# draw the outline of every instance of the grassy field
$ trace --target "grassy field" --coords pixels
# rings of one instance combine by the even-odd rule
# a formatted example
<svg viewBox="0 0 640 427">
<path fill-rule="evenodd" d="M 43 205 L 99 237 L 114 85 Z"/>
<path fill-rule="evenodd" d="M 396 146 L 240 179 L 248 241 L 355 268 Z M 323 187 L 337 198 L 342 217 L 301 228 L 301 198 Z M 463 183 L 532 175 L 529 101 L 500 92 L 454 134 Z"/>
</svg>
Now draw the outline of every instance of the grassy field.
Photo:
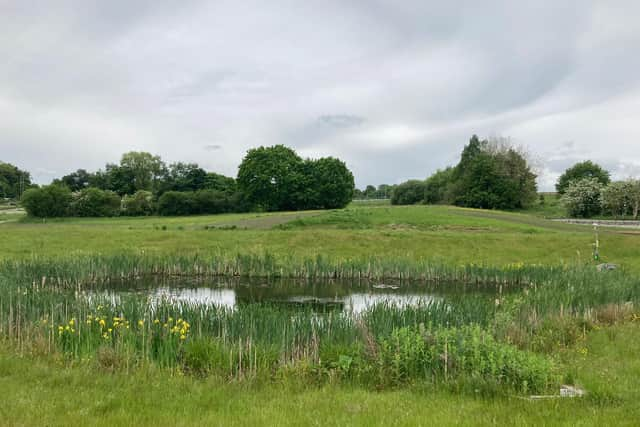
<svg viewBox="0 0 640 427">
<path fill-rule="evenodd" d="M 561 224 L 524 214 L 433 206 L 379 207 L 358 207 L 336 211 L 306 213 L 302 219 L 295 213 L 220 215 L 216 216 L 91 219 L 67 219 L 52 221 L 16 221 L 0 224 L 0 259 L 28 258 L 34 255 L 60 257 L 83 254 L 146 253 L 174 254 L 179 253 L 271 254 L 276 257 L 291 257 L 312 258 L 320 255 L 337 260 L 369 257 L 400 258 L 406 260 L 436 259 L 453 264 L 478 263 L 499 266 L 512 263 L 549 264 L 588 262 L 592 253 L 593 233 L 589 227 Z M 605 260 L 620 264 L 631 271 L 640 272 L 640 235 L 631 230 L 601 231 L 601 254 Z M 275 229 L 264 229 L 272 224 Z"/>
<path fill-rule="evenodd" d="M 345 210 L 297 213 L 245 214 L 186 217 L 32 220 L 19 215 L 0 215 L 0 280 L 8 289 L 0 289 L 0 333 L 20 337 L 0 344 L 0 384 L 5 396 L 0 407 L 0 425 L 435 425 L 638 425 L 640 326 L 637 307 L 616 305 L 639 299 L 636 279 L 640 273 L 640 234 L 631 230 L 605 229 L 600 234 L 602 260 L 620 264 L 623 271 L 597 276 L 591 254 L 594 237 L 590 228 L 544 220 L 544 214 L 510 213 L 437 206 L 392 207 L 384 204 L 365 205 L 355 203 Z M 531 401 L 507 389 L 490 398 L 484 391 L 459 390 L 455 382 L 439 387 L 418 381 L 377 389 L 342 381 L 332 374 L 317 384 L 302 380 L 304 371 L 295 370 L 276 381 L 226 381 L 214 376 L 203 380 L 187 374 L 174 364 L 163 368 L 154 364 L 105 370 L 104 364 L 80 351 L 71 358 L 63 351 L 41 351 L 44 343 L 20 338 L 37 333 L 12 319 L 39 319 L 55 306 L 63 308 L 54 320 L 66 322 L 76 314 L 54 287 L 41 302 L 39 278 L 47 274 L 60 281 L 61 272 L 92 277 L 113 274 L 128 266 L 154 270 L 158 261 L 169 270 L 186 274 L 200 270 L 199 259 L 233 263 L 240 254 L 248 272 L 270 271 L 291 272 L 320 256 L 328 273 L 345 262 L 356 270 L 375 262 L 397 264 L 400 271 L 414 272 L 422 266 L 435 266 L 431 273 L 453 278 L 466 273 L 470 279 L 524 282 L 526 298 L 517 294 L 502 301 L 508 306 L 475 313 L 467 309 L 457 317 L 491 327 L 494 334 L 515 339 L 526 334 L 519 347 L 541 352 L 565 377 L 588 390 L 587 398 Z M 141 304 L 131 302 L 126 316 L 133 326 L 151 323 Z M 382 309 L 367 327 L 383 319 L 387 329 L 400 324 Z M 12 284 L 11 280 L 29 280 L 37 278 L 35 293 Z M 145 341 L 132 336 L 121 347 L 134 349 Z M 290 319 L 270 313 L 273 329 Z M 351 323 L 340 333 L 351 340 L 357 335 Z M 185 307 L 191 318 L 206 318 L 209 314 Z M 426 307 L 421 322 L 436 319 L 433 309 Z M 243 321 L 243 312 L 228 317 L 229 326 Z M 534 291 L 527 283 L 533 281 L 547 285 Z M 530 321 L 532 316 L 549 316 L 548 322 Z M 450 311 L 445 310 L 441 322 L 449 324 Z M 317 334 L 311 332 L 306 345 L 312 346 Z M 83 317 L 93 307 L 81 307 Z M 194 321 L 194 329 L 205 327 Z M 283 341 L 277 333 L 273 341 Z"/>
</svg>

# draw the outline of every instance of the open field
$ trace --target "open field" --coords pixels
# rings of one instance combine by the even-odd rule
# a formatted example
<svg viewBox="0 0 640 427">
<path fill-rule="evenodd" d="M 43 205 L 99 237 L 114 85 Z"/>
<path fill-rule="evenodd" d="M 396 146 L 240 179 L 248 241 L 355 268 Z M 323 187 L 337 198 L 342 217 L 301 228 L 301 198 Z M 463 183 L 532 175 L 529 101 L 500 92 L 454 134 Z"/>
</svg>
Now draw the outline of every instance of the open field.
<svg viewBox="0 0 640 427">
<path fill-rule="evenodd" d="M 166 218 L 67 219 L 43 222 L 24 218 L 0 224 L 0 385 L 7 393 L 0 410 L 1 425 L 131 425 L 318 425 L 428 425 L 432 424 L 491 425 L 637 425 L 640 415 L 637 405 L 639 365 L 640 235 L 630 230 L 602 230 L 600 236 L 602 260 L 621 265 L 620 271 L 597 273 L 591 255 L 592 229 L 555 222 L 531 215 L 436 206 L 353 206 L 345 210 L 263 214 L 245 214 Z M 272 306 L 245 305 L 228 311 L 207 303 L 152 304 L 142 295 L 116 301 L 83 297 L 93 286 L 147 274 L 178 277 L 227 275 L 260 277 L 285 276 L 308 280 L 359 279 L 380 283 L 389 278 L 413 279 L 436 286 L 463 283 L 469 294 L 410 308 L 381 304 L 359 315 L 325 313 L 321 323 L 315 311 L 290 311 Z M 554 394 L 565 381 L 587 389 L 587 398 L 528 401 L 528 394 Z M 488 298 L 472 293 L 473 289 L 490 291 Z"/>
<path fill-rule="evenodd" d="M 313 258 L 320 255 L 332 260 L 378 257 L 414 260 L 435 259 L 456 265 L 471 263 L 498 266 L 514 263 L 558 265 L 562 263 L 589 262 L 592 250 L 593 232 L 587 227 L 558 223 L 523 214 L 465 209 L 440 206 L 413 206 L 409 207 L 386 207 L 356 208 L 307 214 L 311 216 L 296 220 L 297 214 L 242 214 L 169 218 L 163 217 L 95 219 L 66 219 L 53 221 L 11 222 L 0 225 L 0 260 L 30 257 L 35 254 L 41 257 L 61 257 L 85 254 L 115 254 L 130 253 L 183 254 L 187 253 L 262 254 L 266 252 L 278 258 Z M 640 238 L 636 231 L 601 231 L 601 254 L 604 260 L 620 264 L 631 271 L 640 272 Z M 261 224 L 282 224 L 274 229 L 262 229 Z M 216 225 L 229 227 L 235 225 L 238 229 L 214 229 Z M 243 223 L 254 228 L 244 229 Z M 282 218 L 293 220 L 287 223 Z"/>
</svg>

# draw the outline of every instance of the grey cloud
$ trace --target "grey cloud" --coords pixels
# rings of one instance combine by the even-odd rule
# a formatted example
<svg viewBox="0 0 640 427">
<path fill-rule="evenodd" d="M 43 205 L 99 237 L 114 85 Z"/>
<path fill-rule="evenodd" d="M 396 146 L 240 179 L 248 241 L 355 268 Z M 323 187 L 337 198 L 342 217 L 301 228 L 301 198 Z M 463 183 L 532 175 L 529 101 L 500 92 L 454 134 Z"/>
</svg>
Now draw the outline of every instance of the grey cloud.
<svg viewBox="0 0 640 427">
<path fill-rule="evenodd" d="M 64 0 L 49 8 L 30 2 L 0 2 L 0 56 L 4 61 L 0 74 L 0 157 L 32 171 L 39 183 L 81 167 L 96 169 L 131 149 L 152 151 L 171 161 L 192 161 L 233 176 L 244 153 L 253 146 L 286 143 L 308 156 L 334 155 L 342 158 L 353 168 L 358 186 L 423 177 L 455 161 L 471 134 L 510 136 L 542 160 L 540 184 L 549 190 L 555 176 L 575 161 L 589 158 L 610 166 L 615 176 L 637 174 L 640 157 L 637 100 L 640 96 L 640 34 L 634 19 L 640 14 L 640 4 L 633 1 L 610 2 L 569 0 L 565 2 L 433 1 L 355 0 L 246 2 L 218 1 L 77 1 Z"/>
</svg>

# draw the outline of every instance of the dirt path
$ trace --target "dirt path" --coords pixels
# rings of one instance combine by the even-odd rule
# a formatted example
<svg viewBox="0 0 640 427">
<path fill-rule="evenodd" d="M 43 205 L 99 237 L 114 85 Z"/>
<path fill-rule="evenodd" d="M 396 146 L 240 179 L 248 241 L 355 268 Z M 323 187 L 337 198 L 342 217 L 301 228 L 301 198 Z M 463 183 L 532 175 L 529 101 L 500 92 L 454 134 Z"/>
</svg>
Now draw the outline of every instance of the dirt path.
<svg viewBox="0 0 640 427">
<path fill-rule="evenodd" d="M 275 227 L 295 220 L 319 215 L 324 212 L 313 211 L 308 212 L 301 212 L 281 214 L 267 215 L 259 216 L 255 218 L 250 218 L 233 221 L 223 222 L 211 224 L 210 227 L 215 228 L 226 228 L 231 227 L 251 229 L 257 229 L 261 230 L 270 229 Z"/>
</svg>

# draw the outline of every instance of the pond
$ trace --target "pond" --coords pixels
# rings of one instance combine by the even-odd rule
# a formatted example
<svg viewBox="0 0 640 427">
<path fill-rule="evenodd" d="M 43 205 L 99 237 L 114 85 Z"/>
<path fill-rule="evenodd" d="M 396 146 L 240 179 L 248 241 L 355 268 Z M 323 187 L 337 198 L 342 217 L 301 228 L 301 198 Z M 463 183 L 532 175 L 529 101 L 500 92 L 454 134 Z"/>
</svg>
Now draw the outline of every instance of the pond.
<svg viewBox="0 0 640 427">
<path fill-rule="evenodd" d="M 293 309 L 309 309 L 317 311 L 337 310 L 357 314 L 377 304 L 393 305 L 398 307 L 419 306 L 455 297 L 470 295 L 488 297 L 496 293 L 492 290 L 480 291 L 476 288 L 470 290 L 455 284 L 442 285 L 437 287 L 429 286 L 423 283 L 406 282 L 336 281 L 312 282 L 280 279 L 276 280 L 254 279 L 218 278 L 209 280 L 182 278 L 163 278 L 151 277 L 141 279 L 113 282 L 108 285 L 86 291 L 88 299 L 105 299 L 115 304 L 127 297 L 144 297 L 152 306 L 162 302 L 213 305 L 233 309 L 241 305 L 264 304 L 286 307 Z"/>
</svg>

